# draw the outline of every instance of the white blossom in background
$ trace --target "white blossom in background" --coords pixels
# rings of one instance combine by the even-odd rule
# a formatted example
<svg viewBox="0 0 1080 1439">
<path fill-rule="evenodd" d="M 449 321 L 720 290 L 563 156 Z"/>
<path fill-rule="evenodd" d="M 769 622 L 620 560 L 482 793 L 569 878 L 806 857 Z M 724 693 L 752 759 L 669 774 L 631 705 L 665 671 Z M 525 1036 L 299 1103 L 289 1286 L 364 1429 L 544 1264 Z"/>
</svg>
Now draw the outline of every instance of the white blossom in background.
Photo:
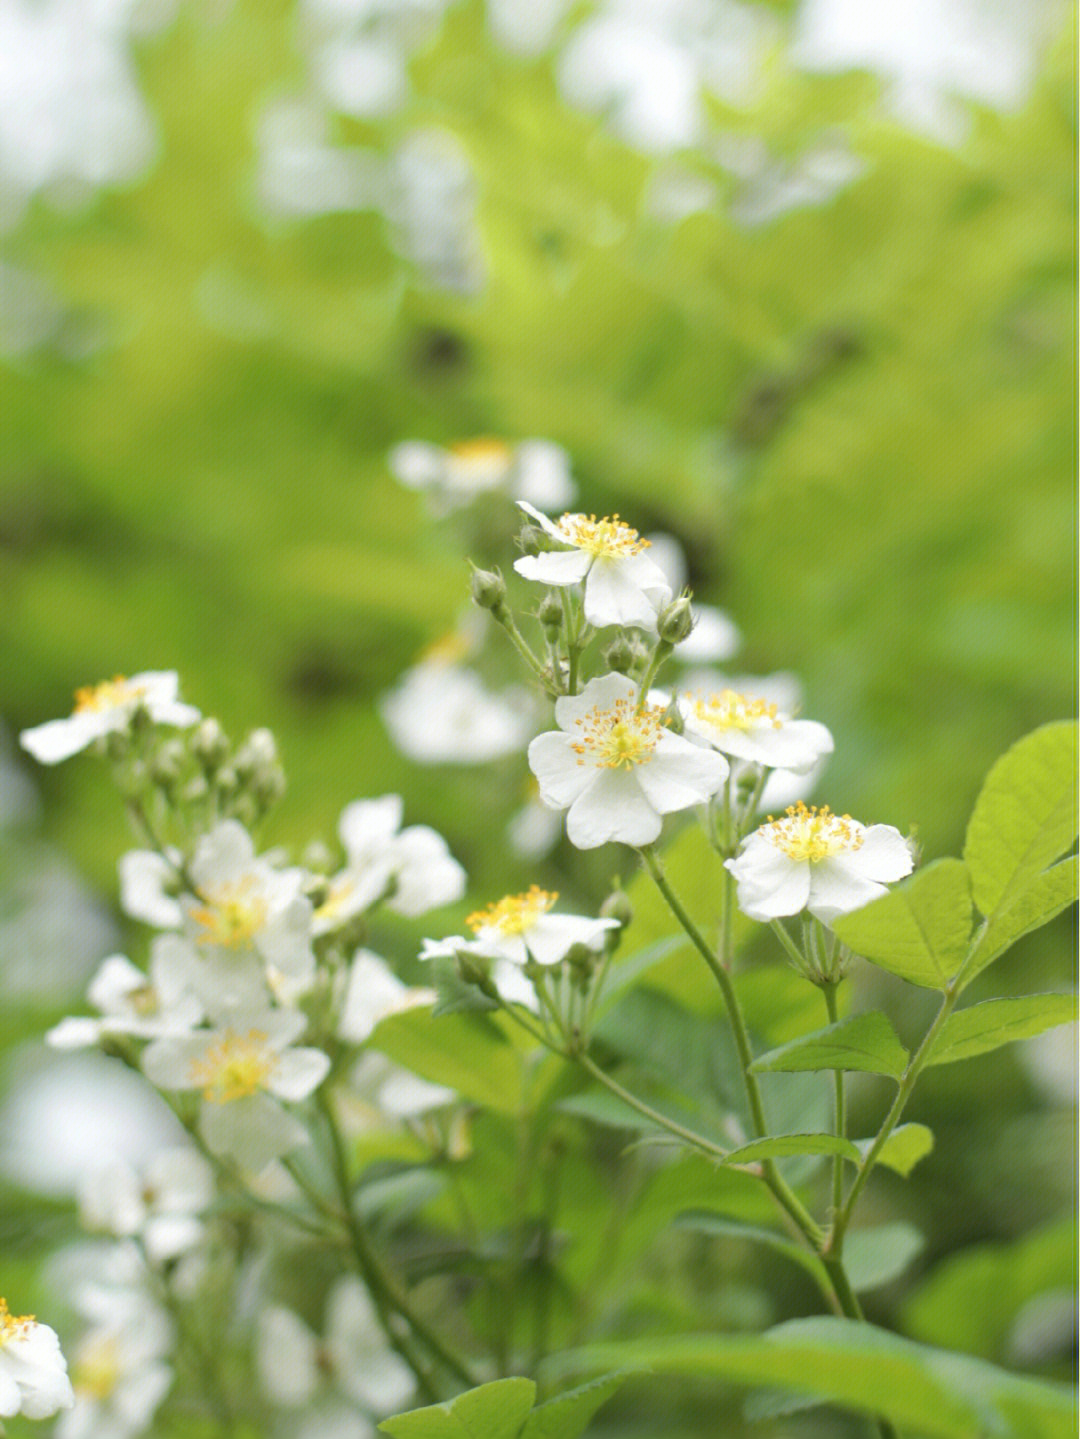
<svg viewBox="0 0 1080 1439">
<path fill-rule="evenodd" d="M 379 710 L 396 747 L 409 758 L 423 764 L 480 764 L 520 750 L 533 730 L 533 699 L 531 693 L 516 686 L 496 694 L 487 689 L 479 675 L 469 668 L 433 656 L 406 671 L 396 687 L 380 697 Z"/>
<path fill-rule="evenodd" d="M 734 622 L 724 611 L 714 606 L 699 603 L 695 600 L 692 607 L 694 625 L 690 634 L 679 643 L 673 657 L 682 663 L 703 664 L 717 664 L 733 657 L 742 644 L 742 636 Z M 663 532 L 654 532 L 647 535 L 650 557 L 664 573 L 672 594 L 678 594 L 688 585 L 689 573 L 683 547 L 673 535 Z"/>
<path fill-rule="evenodd" d="M 281 1102 L 296 1103 L 310 1096 L 330 1071 L 330 1059 L 319 1049 L 292 1045 L 306 1027 L 307 1017 L 294 1011 L 267 1010 L 236 1013 L 230 1027 L 200 1031 L 187 1037 L 156 1040 L 143 1052 L 140 1065 L 152 1084 L 167 1090 L 199 1090 L 203 1099 L 199 1123 L 202 1136 L 213 1153 L 233 1158 L 243 1168 L 256 1171 L 310 1140 L 305 1125 L 281 1107 Z"/>
<path fill-rule="evenodd" d="M 445 840 L 429 826 L 409 826 L 402 830 L 403 803 L 399 795 L 387 795 L 377 799 L 355 801 L 345 807 L 338 825 L 347 860 L 345 868 L 329 880 L 329 893 L 314 913 L 313 933 L 329 932 L 382 899 L 394 912 L 413 917 L 462 897 L 466 880 L 464 869 L 451 855 Z"/>
<path fill-rule="evenodd" d="M 78 1199 L 80 1223 L 89 1231 L 107 1233 L 119 1238 L 138 1236 L 151 1263 L 162 1264 L 198 1246 L 206 1229 L 198 1215 L 211 1204 L 215 1194 L 213 1170 L 204 1158 L 189 1145 L 162 1151 L 140 1170 L 120 1161 L 88 1172 L 79 1180 Z"/>
<path fill-rule="evenodd" d="M 321 214 L 380 209 L 385 182 L 385 160 L 373 150 L 334 144 L 331 122 L 324 109 L 307 98 L 274 97 L 265 102 L 255 125 L 256 168 L 253 183 L 256 200 L 265 213 L 275 219 L 301 219 Z"/>
<path fill-rule="evenodd" d="M 71 1374 L 75 1405 L 56 1423 L 55 1439 L 131 1439 L 145 1432 L 173 1382 L 174 1372 L 167 1359 L 174 1345 L 173 1327 L 167 1315 L 145 1295 L 133 1290 L 121 1295 L 114 1292 L 102 1293 L 98 1321 L 78 1339 L 72 1352 Z"/>
<path fill-rule="evenodd" d="M 617 515 L 597 520 L 595 516 L 566 513 L 555 523 L 527 501 L 518 500 L 519 507 L 544 530 L 547 535 L 565 548 L 522 557 L 514 563 L 514 569 L 526 579 L 558 588 L 582 583 L 584 612 L 588 622 L 598 628 L 614 625 L 636 626 L 655 631 L 657 612 L 672 599 L 672 590 L 662 569 L 645 552 L 650 544 Z"/>
<path fill-rule="evenodd" d="M 0 1296 L 0 1418 L 12 1417 L 20 1413 L 31 1419 L 44 1419 L 72 1406 L 74 1398 L 65 1360 L 55 1331 L 37 1322 L 33 1316 L 12 1315 L 5 1299 Z"/>
<path fill-rule="evenodd" d="M 123 676 L 75 691 L 75 710 L 69 717 L 50 721 L 22 732 L 19 743 L 41 763 L 57 763 L 83 750 L 96 740 L 114 732 L 127 731 L 137 710 L 145 709 L 155 724 L 188 727 L 201 720 L 200 711 L 178 699 L 179 678 L 175 672 L 143 672 L 128 678 Z"/>
<path fill-rule="evenodd" d="M 507 837 L 513 850 L 519 857 L 533 860 L 543 858 L 554 848 L 562 833 L 562 823 L 560 815 L 542 802 L 535 777 L 530 775 L 527 795 L 524 803 L 511 817 L 507 826 Z"/>
<path fill-rule="evenodd" d="M 569 456 L 560 445 L 541 439 L 529 439 L 513 444 L 494 437 L 480 437 L 444 447 L 419 440 L 406 441 L 396 446 L 388 456 L 391 470 L 402 484 L 428 493 L 438 513 L 444 513 L 468 504 L 478 497 L 496 491 L 522 498 L 541 507 L 563 508 L 575 498 L 576 488 L 571 478 Z"/>
<path fill-rule="evenodd" d="M 327 1298 L 324 1336 L 318 1337 L 296 1313 L 282 1306 L 270 1306 L 259 1314 L 254 1355 L 263 1390 L 273 1403 L 292 1409 L 316 1408 L 340 1395 L 378 1418 L 402 1408 L 411 1400 L 416 1383 L 410 1369 L 385 1340 L 368 1293 L 359 1280 L 350 1276 L 337 1280 Z"/>
<path fill-rule="evenodd" d="M 764 225 L 795 209 L 824 205 L 860 178 L 867 171 L 867 162 L 852 151 L 842 135 L 825 136 L 795 157 L 775 156 L 761 137 L 738 134 L 720 136 L 715 148 L 716 161 L 736 181 L 727 212 L 735 222 L 747 228 Z"/>
<path fill-rule="evenodd" d="M 659 835 L 664 814 L 705 802 L 725 781 L 730 770 L 724 757 L 672 733 L 664 724 L 664 709 L 649 702 L 639 707 L 636 686 L 627 677 L 613 673 L 589 681 L 580 695 L 560 697 L 554 706 L 558 730 L 539 734 L 528 747 L 529 764 L 538 780 L 543 801 L 555 809 L 567 809 L 567 835 L 578 848 L 591 848 L 612 840 L 636 846 L 652 843 Z"/>
<path fill-rule="evenodd" d="M 263 965 L 270 988 L 285 1001 L 305 992 L 314 977 L 315 962 L 312 947 L 312 904 L 302 891 L 307 878 L 300 868 L 277 869 L 265 856 L 257 858 L 251 836 L 237 820 L 227 818 L 200 839 L 188 869 L 197 894 L 182 896 L 186 936 L 224 974 L 231 970 L 240 982 L 244 999 L 250 992 L 244 961 L 255 958 Z"/>
<path fill-rule="evenodd" d="M 881 824 L 867 827 L 847 816 L 834 815 L 827 806 L 821 808 L 792 805 L 784 816 L 759 827 L 743 841 L 739 854 L 724 865 L 736 878 L 739 909 L 761 923 L 807 910 L 826 924 L 886 893 L 888 884 L 912 873 L 913 856 L 906 840 L 895 827 Z"/>
<path fill-rule="evenodd" d="M 391 970 L 381 957 L 366 949 L 359 949 L 351 960 L 346 990 L 337 1029 L 338 1037 L 352 1043 L 360 1043 L 368 1038 L 380 1020 L 391 1014 L 422 1004 L 434 1004 L 436 997 L 435 991 L 425 987 L 406 986 Z"/>
<path fill-rule="evenodd" d="M 121 907 L 129 916 L 160 929 L 180 929 L 183 923 L 183 910 L 178 897 L 177 888 L 182 858 L 179 851 L 171 848 L 165 855 L 152 850 L 131 850 L 122 855 L 118 863 Z"/>
<path fill-rule="evenodd" d="M 689 692 L 676 697 L 687 735 L 729 757 L 769 769 L 779 769 L 805 774 L 834 749 L 832 736 L 825 726 L 814 721 L 794 719 L 772 702 L 760 697 L 726 688 L 719 691 Z"/>
<path fill-rule="evenodd" d="M 380 1052 L 368 1049 L 364 1052 L 351 1070 L 348 1086 L 335 1093 L 342 1122 L 356 1134 L 393 1127 L 404 1121 L 414 1121 L 455 1102 L 458 1097 L 453 1090 L 426 1080 L 397 1064 Z"/>
<path fill-rule="evenodd" d="M 190 967 L 181 967 L 174 962 L 176 945 L 156 941 L 152 947 L 149 975 L 122 955 L 111 955 L 104 960 L 91 982 L 88 992 L 89 1002 L 100 1011 L 100 1018 L 70 1017 L 64 1019 L 46 1033 L 46 1042 L 59 1050 L 94 1046 L 109 1035 L 126 1035 L 136 1038 L 150 1039 L 189 1031 L 204 1018 L 203 1005 L 192 991 Z"/>
</svg>

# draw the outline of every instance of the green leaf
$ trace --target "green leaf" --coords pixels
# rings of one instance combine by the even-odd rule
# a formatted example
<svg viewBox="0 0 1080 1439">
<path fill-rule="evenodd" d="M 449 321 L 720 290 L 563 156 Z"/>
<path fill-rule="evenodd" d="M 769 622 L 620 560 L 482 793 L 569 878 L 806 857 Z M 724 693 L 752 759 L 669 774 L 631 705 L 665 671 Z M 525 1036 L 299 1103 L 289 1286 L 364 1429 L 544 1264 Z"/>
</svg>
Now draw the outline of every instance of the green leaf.
<svg viewBox="0 0 1080 1439">
<path fill-rule="evenodd" d="M 760 1072 L 837 1070 L 870 1072 L 899 1078 L 906 1068 L 909 1057 L 883 1013 L 872 1011 L 849 1018 L 778 1047 L 760 1056 L 750 1068 Z"/>
<path fill-rule="evenodd" d="M 558 1375 L 620 1366 L 647 1369 L 653 1374 L 692 1377 L 712 1376 L 736 1383 L 782 1387 L 865 1414 L 885 1416 L 895 1425 L 910 1428 L 931 1439 L 974 1439 L 975 1435 L 1011 1439 L 1076 1439 L 1076 1407 L 1070 1387 L 1014 1375 L 976 1358 L 919 1344 L 862 1322 L 828 1317 L 792 1320 L 758 1335 L 702 1335 L 668 1336 L 597 1345 L 550 1359 L 547 1368 Z"/>
<path fill-rule="evenodd" d="M 476 985 L 468 983 L 461 978 L 454 960 L 445 956 L 431 961 L 432 983 L 437 995 L 437 1000 L 431 1012 L 433 1018 L 455 1013 L 473 1011 L 485 1012 L 498 1008 L 497 1002 L 485 995 Z"/>
<path fill-rule="evenodd" d="M 1049 922 L 1078 896 L 1078 859 L 1073 855 L 1040 874 L 989 922 L 962 974 L 962 985 L 966 986 L 1023 935 Z"/>
<path fill-rule="evenodd" d="M 891 1134 L 877 1157 L 876 1164 L 885 1166 L 906 1178 L 918 1162 L 934 1149 L 934 1137 L 932 1131 L 924 1125 L 917 1123 L 909 1123 L 897 1127 Z M 873 1141 L 868 1139 L 856 1142 L 861 1155 L 868 1153 Z"/>
<path fill-rule="evenodd" d="M 628 1376 L 624 1371 L 604 1376 L 567 1393 L 561 1394 L 534 1409 L 521 1431 L 520 1439 L 577 1439 L 585 1430 L 594 1414 L 621 1385 Z"/>
<path fill-rule="evenodd" d="M 948 858 L 933 862 L 894 888 L 890 893 L 834 921 L 832 927 L 843 943 L 879 966 L 921 987 L 943 990 L 960 967 L 966 952 L 971 928 L 971 897 L 967 870 L 960 860 Z"/>
<path fill-rule="evenodd" d="M 1077 725 L 1072 720 L 1044 725 L 1018 741 L 993 765 L 977 800 L 966 833 L 964 856 L 971 874 L 974 900 L 982 914 L 992 918 L 1014 901 L 1035 877 L 1063 853 L 1076 838 L 1076 771 Z"/>
<path fill-rule="evenodd" d="M 706 1211 L 690 1211 L 678 1216 L 676 1226 L 695 1232 L 763 1245 L 782 1255 L 808 1272 L 826 1291 L 830 1285 L 824 1264 L 814 1252 L 784 1234 Z"/>
<path fill-rule="evenodd" d="M 840 1154 L 856 1163 L 860 1158 L 859 1152 L 851 1141 L 835 1135 L 820 1133 L 772 1136 L 755 1140 L 728 1153 L 722 1162 L 726 1164 L 745 1164 L 767 1159 L 796 1155 L 819 1155 Z"/>
<path fill-rule="evenodd" d="M 926 1062 L 930 1065 L 950 1063 L 991 1051 L 1004 1045 L 1026 1039 L 1077 1018 L 1077 996 L 1061 994 L 1037 994 L 994 999 L 977 1004 L 953 1014 L 946 1021 Z"/>
<path fill-rule="evenodd" d="M 427 1407 L 388 1418 L 378 1425 L 379 1430 L 399 1439 L 518 1439 L 523 1425 L 532 1408 L 536 1392 L 536 1385 L 527 1378 L 510 1378 L 493 1382 L 465 1392 L 450 1402 Z"/>
<path fill-rule="evenodd" d="M 888 1284 L 905 1272 L 910 1264 L 925 1247 L 925 1238 L 916 1227 L 903 1221 L 867 1229 L 850 1231 L 844 1242 L 844 1263 L 852 1288 L 859 1294 Z"/>
<path fill-rule="evenodd" d="M 429 1082 L 448 1086 L 469 1099 L 503 1113 L 518 1113 L 522 1102 L 522 1076 L 520 1056 L 498 1027 L 484 1016 L 470 1013 L 442 1015 L 436 1019 L 428 1006 L 419 1006 L 388 1016 L 378 1024 L 368 1043 Z"/>
</svg>

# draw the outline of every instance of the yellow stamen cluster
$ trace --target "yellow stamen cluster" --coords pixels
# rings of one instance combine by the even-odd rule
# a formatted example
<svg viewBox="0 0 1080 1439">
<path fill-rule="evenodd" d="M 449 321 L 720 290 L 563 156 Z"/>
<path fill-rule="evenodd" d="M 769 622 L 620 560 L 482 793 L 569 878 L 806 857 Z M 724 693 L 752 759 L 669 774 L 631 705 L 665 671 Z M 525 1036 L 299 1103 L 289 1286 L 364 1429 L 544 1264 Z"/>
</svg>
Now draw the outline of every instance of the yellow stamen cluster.
<svg viewBox="0 0 1080 1439">
<path fill-rule="evenodd" d="M 595 515 L 573 514 L 561 515 L 557 525 L 561 539 L 597 557 L 620 558 L 635 555 L 650 545 L 650 541 L 640 537 L 637 531 L 621 521 L 618 513 L 598 520 Z"/>
<path fill-rule="evenodd" d="M 693 711 L 697 719 L 717 729 L 747 731 L 763 720 L 771 723 L 772 728 L 780 729 L 783 723 L 777 717 L 778 706 L 763 699 L 750 697 L 726 688 L 718 694 L 713 694 L 703 700 L 688 693 L 687 698 L 693 700 Z"/>
<path fill-rule="evenodd" d="M 578 765 L 590 763 L 598 767 L 629 769 L 650 759 L 666 723 L 664 709 L 649 705 L 638 711 L 632 698 L 618 700 L 608 708 L 597 707 L 574 722 L 579 734 L 570 747 L 579 756 Z"/>
<path fill-rule="evenodd" d="M 190 1080 L 194 1085 L 202 1087 L 203 1098 L 212 1103 L 225 1103 L 254 1094 L 261 1089 L 277 1063 L 276 1055 L 267 1049 L 268 1037 L 265 1032 L 251 1029 L 244 1037 L 228 1029 L 218 1043 L 209 1047 L 201 1058 L 193 1060 L 190 1067 Z"/>
<path fill-rule="evenodd" d="M 252 892 L 257 883 L 255 876 L 247 875 L 237 881 L 222 884 L 211 889 L 202 891 L 201 896 L 206 902 L 205 906 L 191 911 L 191 917 L 203 931 L 196 936 L 197 943 L 237 949 L 247 947 L 266 922 L 267 904 L 262 895 Z"/>
<path fill-rule="evenodd" d="M 108 1399 L 115 1389 L 121 1373 L 121 1366 L 117 1343 L 114 1335 L 85 1339 L 80 1345 L 72 1369 L 72 1382 L 75 1390 L 86 1397 L 100 1401 Z"/>
<path fill-rule="evenodd" d="M 140 698 L 145 692 L 145 688 L 131 683 L 122 675 L 117 675 L 112 680 L 103 682 L 96 685 L 80 687 L 75 692 L 75 700 L 74 713 L 98 712 L 116 708 Z"/>
<path fill-rule="evenodd" d="M 839 852 L 857 850 L 863 845 L 864 836 L 853 824 L 850 814 L 837 816 L 826 806 L 808 808 L 801 800 L 797 805 L 788 807 L 783 818 L 771 821 L 761 829 L 775 845 L 795 861 L 817 862 Z"/>
<path fill-rule="evenodd" d="M 539 918 L 553 907 L 558 898 L 558 893 L 544 891 L 534 884 L 527 892 L 511 896 L 507 896 L 483 909 L 467 916 L 465 923 L 475 934 L 484 929 L 495 929 L 504 935 L 521 934 L 530 928 Z"/>
<path fill-rule="evenodd" d="M 497 437 L 480 436 L 451 444 L 448 448 L 454 459 L 468 466 L 486 466 L 497 463 L 508 464 L 512 458 L 513 450 L 507 442 Z"/>
<path fill-rule="evenodd" d="M 36 1326 L 35 1316 L 31 1315 L 15 1316 L 10 1313 L 6 1300 L 0 1296 L 0 1348 L 9 1342 L 27 1338 Z"/>
</svg>

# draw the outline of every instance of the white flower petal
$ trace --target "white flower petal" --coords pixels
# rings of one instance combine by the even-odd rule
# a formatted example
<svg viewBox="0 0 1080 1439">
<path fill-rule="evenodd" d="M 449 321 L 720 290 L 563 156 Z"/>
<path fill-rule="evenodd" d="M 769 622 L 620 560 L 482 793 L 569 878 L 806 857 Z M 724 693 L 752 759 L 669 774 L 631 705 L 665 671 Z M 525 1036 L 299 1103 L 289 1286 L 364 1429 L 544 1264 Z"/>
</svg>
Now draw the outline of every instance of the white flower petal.
<svg viewBox="0 0 1080 1439">
<path fill-rule="evenodd" d="M 800 912 L 806 905 L 810 892 L 810 864 L 795 861 L 768 841 L 755 844 L 749 842 L 739 856 L 725 862 L 725 867 L 736 877 L 738 906 L 748 917 L 763 922 Z"/>
<path fill-rule="evenodd" d="M 558 964 L 575 944 L 580 944 L 595 950 L 601 946 L 606 931 L 619 928 L 618 920 L 548 913 L 539 918 L 523 936 L 527 951 L 538 964 L 547 965 Z"/>
<path fill-rule="evenodd" d="M 662 826 L 660 816 L 644 795 L 634 771 L 599 769 L 593 771 L 594 779 L 589 788 L 574 801 L 567 814 L 567 835 L 577 848 L 593 848 L 609 841 L 616 841 L 635 846 L 649 844 L 659 836 Z"/>
<path fill-rule="evenodd" d="M 514 562 L 514 569 L 526 579 L 551 586 L 563 587 L 579 583 L 590 571 L 591 557 L 585 551 L 575 550 L 543 552 L 534 556 L 524 556 Z"/>
<path fill-rule="evenodd" d="M 234 1158 L 242 1168 L 257 1173 L 273 1160 L 308 1142 L 309 1138 L 305 1126 L 285 1111 L 269 1096 L 259 1093 L 226 1103 L 204 1103 L 199 1120 L 200 1131 L 212 1152 Z"/>
<path fill-rule="evenodd" d="M 584 719 L 594 709 L 610 709 L 620 700 L 636 699 L 637 687 L 628 677 L 616 672 L 611 672 L 603 676 L 590 680 L 579 695 L 559 697 L 555 704 L 555 718 L 560 729 L 572 734 L 578 719 Z"/>
<path fill-rule="evenodd" d="M 562 809 L 574 803 L 592 782 L 595 774 L 594 767 L 579 763 L 578 757 L 571 748 L 572 737 L 560 731 L 548 731 L 532 739 L 528 749 L 528 763 L 538 782 L 542 801 L 551 807 Z"/>
<path fill-rule="evenodd" d="M 396 836 L 401 826 L 403 815 L 403 801 L 400 795 L 388 794 L 379 798 L 353 801 L 342 811 L 339 823 L 339 835 L 351 862 L 367 861 L 374 857 L 381 846 Z"/>
<path fill-rule="evenodd" d="M 886 887 L 852 872 L 850 861 L 854 856 L 847 854 L 827 857 L 812 866 L 810 897 L 807 906 L 812 914 L 826 923 L 845 913 L 852 911 L 887 893 Z"/>
<path fill-rule="evenodd" d="M 283 1100 L 290 1102 L 301 1101 L 313 1092 L 326 1076 L 330 1068 L 330 1059 L 324 1052 L 311 1047 L 290 1048 L 281 1054 L 272 1072 L 268 1077 L 266 1085 L 268 1092 Z"/>
<path fill-rule="evenodd" d="M 659 813 L 663 814 L 702 803 L 722 786 L 728 775 L 729 767 L 723 756 L 693 744 L 679 736 L 664 731 L 660 737 L 650 760 L 636 767 L 635 773 L 638 783 L 649 801 Z"/>
<path fill-rule="evenodd" d="M 865 828 L 861 847 L 847 856 L 848 861 L 854 871 L 877 882 L 890 882 L 899 880 L 912 872 L 914 865 L 912 853 L 903 835 L 893 826 L 878 824 Z"/>
</svg>

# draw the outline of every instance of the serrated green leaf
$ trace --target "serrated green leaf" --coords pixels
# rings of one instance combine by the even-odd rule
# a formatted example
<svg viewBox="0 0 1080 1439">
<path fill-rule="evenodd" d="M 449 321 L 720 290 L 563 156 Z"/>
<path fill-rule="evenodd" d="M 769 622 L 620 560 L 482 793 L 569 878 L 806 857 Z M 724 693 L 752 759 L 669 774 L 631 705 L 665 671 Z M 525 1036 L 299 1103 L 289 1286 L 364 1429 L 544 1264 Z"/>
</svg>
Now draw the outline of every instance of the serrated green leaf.
<svg viewBox="0 0 1080 1439">
<path fill-rule="evenodd" d="M 925 1246 L 925 1238 L 916 1227 L 901 1221 L 869 1229 L 849 1231 L 844 1243 L 844 1264 L 852 1288 L 859 1294 L 890 1283 L 901 1275 Z"/>
<path fill-rule="evenodd" d="M 834 921 L 832 927 L 844 944 L 879 966 L 921 987 L 943 990 L 960 967 L 966 953 L 971 927 L 971 896 L 967 871 L 961 860 L 946 858 L 932 863 L 895 887 L 890 893 Z"/>
<path fill-rule="evenodd" d="M 387 1016 L 376 1027 L 368 1043 L 425 1080 L 450 1087 L 462 1095 L 501 1113 L 517 1113 L 522 1103 L 522 1073 L 520 1056 L 495 1024 L 482 1015 L 468 1013 L 434 1016 L 430 1007 L 419 1006 Z"/>
<path fill-rule="evenodd" d="M 828 1275 L 823 1263 L 815 1253 L 784 1234 L 706 1211 L 691 1211 L 677 1216 L 677 1226 L 691 1231 L 763 1245 L 782 1255 L 808 1272 L 826 1291 L 829 1287 Z"/>
<path fill-rule="evenodd" d="M 926 1062 L 929 1066 L 950 1063 L 991 1051 L 1004 1045 L 1026 1039 L 1077 1018 L 1077 996 L 1062 994 L 1039 994 L 992 999 L 954 1013 L 947 1019 Z"/>
<path fill-rule="evenodd" d="M 398 1439 L 518 1439 L 522 1426 L 533 1407 L 536 1385 L 527 1378 L 509 1378 L 486 1384 L 457 1396 L 452 1402 L 435 1405 L 388 1418 L 378 1425 L 379 1430 Z"/>
<path fill-rule="evenodd" d="M 910 1123 L 897 1127 L 891 1134 L 877 1157 L 876 1164 L 883 1165 L 904 1177 L 908 1176 L 917 1163 L 934 1149 L 934 1137 L 932 1131 L 924 1125 L 917 1123 Z M 865 1155 L 873 1143 L 871 1139 L 857 1141 L 857 1147 L 861 1155 Z"/>
<path fill-rule="evenodd" d="M 1071 1387 L 1015 1375 L 976 1358 L 916 1343 L 866 1323 L 830 1317 L 791 1320 L 759 1335 L 706 1335 L 670 1336 L 602 1344 L 549 1359 L 548 1371 L 560 1375 L 621 1366 L 646 1369 L 656 1376 L 712 1376 L 736 1383 L 781 1387 L 869 1415 L 883 1415 L 895 1425 L 915 1430 L 931 1439 L 974 1439 L 974 1435 L 1019 1439 L 1075 1439 L 1076 1405 Z"/>
<path fill-rule="evenodd" d="M 963 854 L 971 875 L 974 901 L 983 915 L 993 918 L 1023 892 L 1029 882 L 1062 854 L 1076 838 L 1077 726 L 1072 720 L 1044 725 L 1019 740 L 992 766 L 970 817 Z"/>
<path fill-rule="evenodd" d="M 899 1079 L 907 1065 L 909 1057 L 884 1014 L 877 1010 L 849 1018 L 778 1047 L 760 1056 L 751 1067 L 758 1072 L 838 1070 L 871 1072 Z"/>
<path fill-rule="evenodd" d="M 1073 856 L 1052 866 L 1036 877 L 1002 910 L 990 921 L 963 971 L 961 978 L 963 988 L 1025 934 L 1047 923 L 1078 897 L 1078 858 Z"/>
<path fill-rule="evenodd" d="M 836 1135 L 820 1133 L 772 1136 L 758 1139 L 729 1152 L 722 1161 L 726 1164 L 745 1164 L 767 1159 L 798 1155 L 819 1155 L 840 1154 L 856 1163 L 861 1159 L 859 1153 L 852 1142 Z"/>
<path fill-rule="evenodd" d="M 577 1439 L 585 1430 L 594 1414 L 621 1385 L 627 1377 L 626 1371 L 604 1376 L 569 1392 L 559 1395 L 534 1409 L 527 1419 L 519 1439 Z"/>
</svg>

